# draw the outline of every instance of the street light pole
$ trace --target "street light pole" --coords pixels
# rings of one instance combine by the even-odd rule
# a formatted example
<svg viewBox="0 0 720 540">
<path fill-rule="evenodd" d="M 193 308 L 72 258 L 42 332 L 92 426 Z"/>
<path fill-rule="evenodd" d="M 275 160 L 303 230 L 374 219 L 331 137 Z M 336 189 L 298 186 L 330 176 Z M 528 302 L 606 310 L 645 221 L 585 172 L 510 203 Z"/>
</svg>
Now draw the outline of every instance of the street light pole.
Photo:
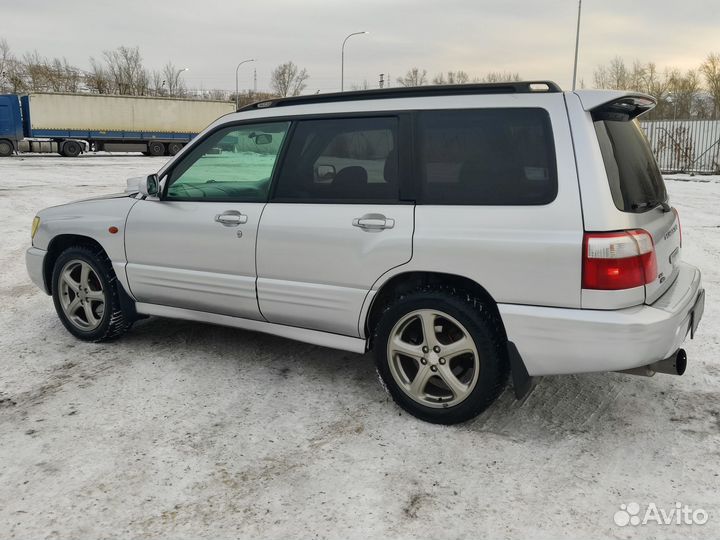
<svg viewBox="0 0 720 540">
<path fill-rule="evenodd" d="M 572 87 L 573 92 L 576 88 L 577 69 L 578 59 L 579 41 L 581 14 L 582 0 L 578 0 L 578 9 L 577 26 L 576 35 L 575 52 L 573 74 Z"/>
<path fill-rule="evenodd" d="M 236 111 L 239 107 L 239 96 L 238 77 L 238 73 L 240 66 L 246 63 L 257 61 L 254 59 L 249 59 L 242 61 L 237 65 L 235 74 L 236 90 Z"/>
<path fill-rule="evenodd" d="M 350 34 L 346 36 L 342 44 L 341 51 L 341 92 L 345 91 L 344 90 L 344 50 L 345 44 L 350 37 L 357 35 L 369 34 L 369 32 L 365 31 L 355 32 Z"/>
</svg>

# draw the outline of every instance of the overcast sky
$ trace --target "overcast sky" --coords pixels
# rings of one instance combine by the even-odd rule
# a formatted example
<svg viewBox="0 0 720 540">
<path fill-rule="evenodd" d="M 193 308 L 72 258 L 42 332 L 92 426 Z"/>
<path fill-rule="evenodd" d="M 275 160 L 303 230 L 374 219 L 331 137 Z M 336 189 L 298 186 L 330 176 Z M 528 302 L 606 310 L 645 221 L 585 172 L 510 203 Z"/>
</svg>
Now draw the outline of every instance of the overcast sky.
<svg viewBox="0 0 720 540">
<path fill-rule="evenodd" d="M 139 46 L 147 68 L 158 69 L 169 60 L 190 70 L 183 75 L 188 87 L 234 89 L 234 68 L 241 59 L 258 58 L 258 62 L 241 67 L 240 88 L 251 88 L 253 66 L 257 69 L 258 89 L 267 88 L 271 69 L 289 59 L 310 72 L 307 92 L 339 90 L 340 80 L 340 46 L 347 33 L 366 30 L 371 34 L 351 38 L 346 45 L 346 88 L 366 80 L 374 88 L 381 72 L 397 78 L 414 65 L 426 69 L 431 76 L 441 71 L 461 69 L 479 77 L 489 71 L 513 71 L 528 79 L 552 79 L 567 89 L 571 83 L 577 0 L 341 0 L 223 0 L 93 0 L 3 0 L 0 15 L 0 37 L 6 37 L 16 54 L 36 49 L 42 56 L 64 56 L 78 67 L 88 69 L 90 56 L 101 57 L 102 51 L 122 45 Z M 593 68 L 617 55 L 632 60 L 655 61 L 659 66 L 696 67 L 709 51 L 720 51 L 720 0 L 583 0 L 579 76 L 591 87 Z"/>
</svg>

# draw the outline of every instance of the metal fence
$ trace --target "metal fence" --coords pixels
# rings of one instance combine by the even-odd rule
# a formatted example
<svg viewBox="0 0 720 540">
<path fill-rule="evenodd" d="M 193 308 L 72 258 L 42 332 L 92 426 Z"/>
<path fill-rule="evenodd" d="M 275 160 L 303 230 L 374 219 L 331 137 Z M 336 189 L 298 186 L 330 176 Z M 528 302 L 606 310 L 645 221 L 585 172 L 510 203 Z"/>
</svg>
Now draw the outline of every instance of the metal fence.
<svg viewBox="0 0 720 540">
<path fill-rule="evenodd" d="M 665 173 L 676 172 L 683 172 L 705 174 L 720 174 L 720 120 L 660 120 L 640 122 L 647 136 L 661 171 Z"/>
</svg>

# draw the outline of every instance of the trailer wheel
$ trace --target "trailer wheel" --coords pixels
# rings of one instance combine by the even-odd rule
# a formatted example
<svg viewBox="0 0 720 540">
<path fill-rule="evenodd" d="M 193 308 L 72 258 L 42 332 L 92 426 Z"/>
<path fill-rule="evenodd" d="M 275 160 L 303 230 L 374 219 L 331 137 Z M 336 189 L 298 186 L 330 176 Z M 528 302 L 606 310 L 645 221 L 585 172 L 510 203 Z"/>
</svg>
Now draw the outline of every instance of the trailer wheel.
<svg viewBox="0 0 720 540">
<path fill-rule="evenodd" d="M 148 151 L 151 156 L 163 156 L 165 153 L 165 147 L 164 143 L 156 141 L 151 141 L 153 142 L 148 143 Z"/>
<path fill-rule="evenodd" d="M 182 149 L 183 145 L 182 143 L 170 143 L 168 146 L 168 153 L 171 157 L 175 155 Z"/>
<path fill-rule="evenodd" d="M 68 157 L 75 157 L 79 156 L 82 151 L 82 147 L 78 142 L 70 140 L 65 142 L 62 146 L 61 154 Z"/>
<path fill-rule="evenodd" d="M 0 157 L 7 157 L 12 155 L 14 149 L 13 145 L 10 141 L 6 140 L 0 140 Z"/>
</svg>

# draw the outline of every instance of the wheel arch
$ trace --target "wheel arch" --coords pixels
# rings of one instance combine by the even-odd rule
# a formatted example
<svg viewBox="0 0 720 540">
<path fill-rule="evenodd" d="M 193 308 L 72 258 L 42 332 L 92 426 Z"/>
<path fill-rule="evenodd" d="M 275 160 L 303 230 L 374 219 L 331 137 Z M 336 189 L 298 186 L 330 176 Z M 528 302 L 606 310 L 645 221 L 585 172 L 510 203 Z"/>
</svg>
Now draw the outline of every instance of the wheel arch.
<svg viewBox="0 0 720 540">
<path fill-rule="evenodd" d="M 90 237 L 76 234 L 61 234 L 54 237 L 48 245 L 47 253 L 44 259 L 43 270 L 43 275 L 48 294 L 52 294 L 52 275 L 55 263 L 62 252 L 68 248 L 74 246 L 85 246 L 102 251 L 107 257 L 107 253 L 103 246 L 96 240 Z"/>
<path fill-rule="evenodd" d="M 462 291 L 482 300 L 497 319 L 502 330 L 502 339 L 507 341 L 507 336 L 504 325 L 495 300 L 489 292 L 481 285 L 475 281 L 460 275 L 434 271 L 408 271 L 394 275 L 386 280 L 380 287 L 372 299 L 364 319 L 363 328 L 371 346 L 372 335 L 384 309 L 394 298 L 408 292 L 425 289 L 439 289 L 446 288 L 456 291 Z"/>
<path fill-rule="evenodd" d="M 53 295 L 53 289 L 52 277 L 55 264 L 59 256 L 67 249 L 74 246 L 84 246 L 102 253 L 111 261 L 108 253 L 104 246 L 96 240 L 88 236 L 73 234 L 61 234 L 56 236 L 50 241 L 43 265 L 43 276 L 47 294 Z M 135 301 L 129 292 L 124 279 L 116 279 L 119 277 L 115 271 L 111 263 L 111 268 L 117 283 L 119 283 L 118 291 L 120 303 L 128 317 L 132 320 L 138 317 L 135 306 Z"/>
</svg>

